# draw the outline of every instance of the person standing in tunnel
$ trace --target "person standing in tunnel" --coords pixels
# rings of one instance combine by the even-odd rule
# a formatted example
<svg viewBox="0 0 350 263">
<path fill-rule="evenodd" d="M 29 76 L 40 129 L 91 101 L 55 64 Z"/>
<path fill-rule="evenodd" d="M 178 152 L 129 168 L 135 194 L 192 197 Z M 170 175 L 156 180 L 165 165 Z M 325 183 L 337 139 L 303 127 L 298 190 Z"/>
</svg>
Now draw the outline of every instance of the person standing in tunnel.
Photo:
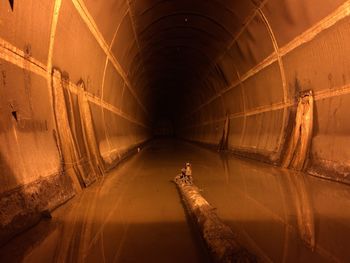
<svg viewBox="0 0 350 263">
<path fill-rule="evenodd" d="M 186 179 L 188 182 L 192 182 L 192 171 L 191 164 L 188 162 L 187 162 L 185 167 L 185 171 Z"/>
</svg>

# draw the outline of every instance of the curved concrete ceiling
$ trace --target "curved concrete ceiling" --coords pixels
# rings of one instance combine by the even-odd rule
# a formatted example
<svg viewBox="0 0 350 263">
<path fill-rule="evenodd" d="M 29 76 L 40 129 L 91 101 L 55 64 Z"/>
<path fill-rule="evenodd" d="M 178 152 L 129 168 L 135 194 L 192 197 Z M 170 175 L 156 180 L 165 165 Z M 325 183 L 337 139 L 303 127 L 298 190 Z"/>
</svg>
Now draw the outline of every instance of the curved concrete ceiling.
<svg viewBox="0 0 350 263">
<path fill-rule="evenodd" d="M 236 1 L 134 1 L 131 5 L 131 10 L 142 57 L 139 63 L 143 63 L 144 71 L 138 76 L 147 83 L 148 87 L 154 90 L 153 96 L 160 94 L 156 101 L 163 101 L 155 110 L 156 112 L 163 111 L 165 115 L 173 115 L 172 109 L 185 106 L 183 102 L 193 86 L 199 86 L 202 79 L 213 66 L 218 58 L 228 46 L 256 5 L 249 1 L 243 4 Z M 167 92 L 159 93 L 164 88 Z M 170 105 L 166 110 L 163 105 Z"/>
</svg>

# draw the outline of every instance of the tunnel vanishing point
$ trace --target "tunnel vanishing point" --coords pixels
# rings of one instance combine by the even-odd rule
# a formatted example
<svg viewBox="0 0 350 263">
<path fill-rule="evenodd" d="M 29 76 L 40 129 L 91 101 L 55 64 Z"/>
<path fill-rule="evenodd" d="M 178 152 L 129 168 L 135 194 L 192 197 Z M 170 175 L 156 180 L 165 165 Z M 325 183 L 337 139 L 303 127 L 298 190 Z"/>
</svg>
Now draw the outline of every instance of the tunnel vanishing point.
<svg viewBox="0 0 350 263">
<path fill-rule="evenodd" d="M 282 181 L 290 175 L 301 180 L 317 180 L 325 185 L 323 189 L 341 187 L 342 197 L 349 191 L 350 151 L 350 1 L 338 0 L 108 0 L 101 1 L 87 0 L 2 0 L 0 6 L 0 245 L 4 247 L 51 213 L 70 203 L 106 178 L 113 177 L 123 160 L 138 156 L 138 151 L 146 157 L 124 171 L 126 177 L 141 163 L 154 163 L 159 178 L 149 171 L 150 179 L 169 181 L 186 161 L 193 161 L 194 177 L 199 184 L 207 182 L 200 175 L 200 158 L 196 161 L 188 154 L 193 147 L 207 148 L 222 152 L 231 158 L 281 172 L 274 172 Z M 311 219 L 305 195 L 301 193 L 297 212 L 298 230 L 308 241 L 306 247 L 332 259 L 350 259 L 350 253 L 340 256 L 330 248 L 318 249 L 319 227 L 308 228 Z M 162 162 L 167 150 L 177 151 L 178 146 L 185 151 Z M 227 178 L 234 177 L 239 171 L 232 165 Z M 341 206 L 335 205 L 339 210 L 337 215 L 344 219 Z M 206 165 L 214 165 L 215 161 L 206 158 Z M 164 146 L 157 156 L 155 148 Z M 178 165 L 170 168 L 171 159 Z M 141 179 L 147 168 L 141 168 Z M 250 178 L 247 171 L 241 178 Z M 214 159 L 220 153 L 211 152 Z M 206 193 L 211 196 L 209 183 Z M 299 190 L 299 182 L 293 185 Z M 269 193 L 266 183 L 263 189 Z"/>
</svg>

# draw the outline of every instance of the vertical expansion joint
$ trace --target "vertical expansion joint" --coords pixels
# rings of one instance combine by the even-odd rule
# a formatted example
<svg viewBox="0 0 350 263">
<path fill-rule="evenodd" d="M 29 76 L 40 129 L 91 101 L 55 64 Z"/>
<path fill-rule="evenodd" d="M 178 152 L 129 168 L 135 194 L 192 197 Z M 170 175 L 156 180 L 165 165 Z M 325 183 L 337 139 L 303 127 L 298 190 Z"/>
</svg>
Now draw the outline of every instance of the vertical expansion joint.
<svg viewBox="0 0 350 263">
<path fill-rule="evenodd" d="M 128 0 L 127 0 L 128 8 L 129 12 L 128 12 L 131 22 L 132 29 L 134 34 L 135 41 L 138 49 L 139 55 L 140 53 L 140 58 L 141 62 L 143 65 L 142 69 L 144 70 L 145 66 L 145 61 L 144 63 L 143 57 L 141 54 L 141 48 L 139 39 L 136 31 L 135 18 L 136 17 L 134 13 L 133 14 L 132 5 L 132 1 Z M 144 108 L 145 112 L 148 116 L 149 115 L 148 108 L 147 110 L 145 106 Z"/>
<path fill-rule="evenodd" d="M 285 73 L 284 67 L 281 55 L 279 49 L 277 41 L 274 33 L 270 24 L 267 18 L 261 9 L 262 8 L 257 9 L 259 10 L 260 15 L 263 20 L 268 31 L 274 48 L 275 54 L 276 54 L 280 70 L 281 77 L 283 89 L 284 98 L 283 96 L 284 103 L 288 102 L 287 101 L 288 96 L 287 91 L 287 87 Z"/>
<path fill-rule="evenodd" d="M 221 151 L 228 150 L 229 147 L 228 146 L 229 137 L 230 121 L 229 115 L 227 112 L 226 117 L 226 119 L 225 119 L 223 131 L 221 140 L 220 140 L 218 148 L 218 151 Z"/>
<path fill-rule="evenodd" d="M 50 34 L 50 38 L 48 54 L 47 68 L 47 72 L 50 77 L 51 75 L 52 67 L 52 63 L 53 51 L 55 40 L 56 31 L 59 15 L 60 10 L 61 6 L 62 0 L 55 0 L 53 13 L 52 18 Z"/>
<path fill-rule="evenodd" d="M 105 110 L 102 106 L 101 109 L 101 114 L 104 131 L 104 132 L 108 147 L 108 152 L 111 152 L 112 150 L 111 142 L 110 141 L 107 131 L 106 119 L 105 114 Z M 109 59 L 107 52 L 106 54 L 106 58 L 105 63 L 102 80 L 101 85 L 101 93 L 100 100 L 101 104 L 103 103 L 104 99 L 104 89 L 106 77 L 106 75 Z M 113 46 L 118 32 L 123 20 L 128 15 L 129 11 L 128 9 L 123 16 L 123 17 L 117 27 L 113 35 L 113 37 L 109 46 L 109 52 L 111 52 Z M 125 85 L 125 82 L 123 82 L 124 84 L 122 85 Z"/>
<path fill-rule="evenodd" d="M 283 104 L 286 105 L 288 101 L 288 92 L 287 85 L 286 76 L 282 59 L 276 38 L 271 26 L 267 18 L 261 8 L 257 9 L 259 10 L 260 15 L 263 20 L 268 31 L 273 45 L 277 59 L 280 71 L 282 84 L 283 94 Z M 283 141 L 287 116 L 287 109 L 288 108 L 284 107 L 283 112 L 282 127 L 280 133 L 278 145 L 279 148 L 278 151 L 279 153 L 283 147 Z"/>
<path fill-rule="evenodd" d="M 243 145 L 243 141 L 245 133 L 247 120 L 246 109 L 245 92 L 243 83 L 241 74 L 240 74 L 236 65 L 234 66 L 238 79 L 238 83 L 241 89 L 241 93 L 243 109 L 243 125 L 240 138 L 240 145 Z"/>
<path fill-rule="evenodd" d="M 267 2 L 267 0 L 263 0 L 259 4 L 254 1 L 251 1 L 254 6 L 256 6 L 256 7 L 252 13 L 248 16 L 242 24 L 242 26 L 239 32 L 233 37 L 231 42 L 229 43 L 223 53 L 214 60 L 210 67 L 209 72 L 217 63 L 231 48 L 245 29 L 246 29 L 249 24 L 254 18 L 261 9 Z M 208 104 L 218 96 L 216 94 L 214 97 L 209 99 L 191 112 L 185 117 L 185 119 L 192 115 L 199 110 L 204 106 Z"/>
<path fill-rule="evenodd" d="M 90 107 L 85 90 L 84 82 L 80 82 L 78 86 L 78 103 L 80 116 L 80 121 L 82 126 L 82 130 L 85 147 L 86 148 L 90 166 L 97 176 L 103 175 L 106 170 L 105 164 L 99 150 L 98 144 L 95 133 L 93 122 L 92 115 Z"/>
<path fill-rule="evenodd" d="M 97 42 L 108 57 L 111 62 L 116 70 L 120 75 L 123 79 L 131 93 L 134 97 L 139 105 L 146 114 L 149 114 L 147 110 L 140 100 L 132 86 L 129 79 L 127 74 L 112 53 L 109 46 L 106 42 L 102 34 L 99 30 L 93 18 L 90 14 L 87 8 L 82 0 L 72 0 L 72 2 L 80 16 L 94 37 Z"/>
<path fill-rule="evenodd" d="M 298 102 L 295 124 L 288 147 L 282 163 L 283 168 L 289 168 L 294 169 L 300 171 L 304 169 L 306 162 L 308 158 L 309 150 L 311 143 L 312 134 L 313 128 L 313 106 L 314 100 L 312 90 L 301 92 Z"/>
</svg>

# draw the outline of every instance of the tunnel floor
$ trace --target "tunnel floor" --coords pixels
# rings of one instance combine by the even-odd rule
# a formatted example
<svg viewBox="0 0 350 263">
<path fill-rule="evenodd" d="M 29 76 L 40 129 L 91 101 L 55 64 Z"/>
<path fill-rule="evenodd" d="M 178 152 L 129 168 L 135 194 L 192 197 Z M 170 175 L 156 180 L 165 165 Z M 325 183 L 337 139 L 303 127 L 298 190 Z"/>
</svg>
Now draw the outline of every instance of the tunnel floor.
<svg viewBox="0 0 350 263">
<path fill-rule="evenodd" d="M 218 215 L 233 229 L 237 236 L 237 240 L 254 253 L 263 261 L 270 262 L 343 262 L 350 258 L 348 243 L 350 232 L 350 187 L 344 185 L 274 167 L 254 161 L 238 158 L 225 154 L 219 154 L 191 144 L 175 140 L 160 139 L 154 141 L 91 187 L 85 190 L 72 200 L 54 211 L 51 219 L 43 220 L 37 225 L 14 239 L 0 250 L 0 262 L 7 262 L 208 262 L 208 257 L 196 231 L 188 222 L 175 186 L 171 181 L 186 161 L 192 162 L 194 182 L 202 190 L 202 194 L 217 210 Z M 310 245 L 310 240 L 314 240 L 315 246 Z"/>
</svg>

